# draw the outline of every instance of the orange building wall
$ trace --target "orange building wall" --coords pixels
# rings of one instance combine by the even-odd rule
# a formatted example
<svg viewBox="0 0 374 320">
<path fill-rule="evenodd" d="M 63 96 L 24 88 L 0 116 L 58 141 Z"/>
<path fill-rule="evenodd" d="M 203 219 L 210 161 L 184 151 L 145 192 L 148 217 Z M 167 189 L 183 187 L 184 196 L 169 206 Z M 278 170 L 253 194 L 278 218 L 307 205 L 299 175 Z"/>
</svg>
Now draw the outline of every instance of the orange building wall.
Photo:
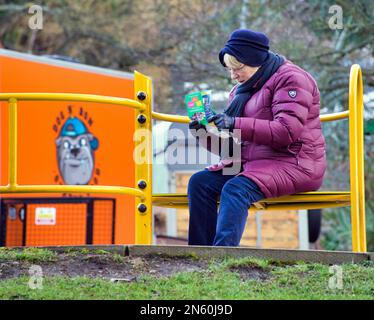
<svg viewBox="0 0 374 320">
<path fill-rule="evenodd" d="M 133 137 L 134 127 L 134 111 L 126 107 L 102 104 L 70 102 L 50 102 L 29 101 L 19 102 L 18 115 L 18 184 L 62 184 L 63 180 L 59 174 L 55 141 L 62 127 L 61 112 L 64 116 L 64 121 L 70 115 L 75 116 L 84 122 L 89 131 L 99 140 L 99 146 L 95 153 L 95 162 L 94 173 L 89 184 L 104 185 L 135 186 L 134 175 L 135 168 L 132 154 L 134 147 Z M 22 60 L 17 58 L 0 56 L 0 92 L 46 92 L 95 94 L 128 98 L 133 98 L 133 80 L 57 66 Z M 116 198 L 116 216 L 115 243 L 134 243 L 134 197 L 126 196 L 106 195 L 111 198 Z M 3 102 L 0 106 L 1 142 L 1 168 L 0 183 L 5 186 L 8 182 L 8 115 L 7 104 Z M 30 194 L 18 196 L 37 197 L 55 197 L 56 194 Z M 15 195 L 0 195 L 4 197 L 15 197 Z M 87 195 L 63 195 L 78 197 Z M 71 106 L 71 115 L 67 106 Z M 95 196 L 107 197 L 100 194 Z"/>
</svg>

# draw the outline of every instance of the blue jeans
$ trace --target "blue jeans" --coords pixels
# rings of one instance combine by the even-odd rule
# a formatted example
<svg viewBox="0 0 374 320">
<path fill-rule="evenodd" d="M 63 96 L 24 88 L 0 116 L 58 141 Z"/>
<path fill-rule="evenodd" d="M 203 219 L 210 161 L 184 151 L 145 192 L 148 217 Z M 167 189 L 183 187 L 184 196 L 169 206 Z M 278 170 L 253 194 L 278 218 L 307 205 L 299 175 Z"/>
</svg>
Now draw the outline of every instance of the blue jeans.
<svg viewBox="0 0 374 320">
<path fill-rule="evenodd" d="M 189 211 L 190 212 L 188 245 L 227 246 L 238 246 L 240 242 L 245 226 L 248 214 L 248 210 L 251 204 L 265 197 L 256 184 L 246 176 L 222 175 L 222 170 L 218 171 L 209 171 L 206 169 L 192 175 L 189 181 L 188 188 Z M 220 203 L 218 215 L 217 214 L 217 201 L 220 194 Z"/>
</svg>

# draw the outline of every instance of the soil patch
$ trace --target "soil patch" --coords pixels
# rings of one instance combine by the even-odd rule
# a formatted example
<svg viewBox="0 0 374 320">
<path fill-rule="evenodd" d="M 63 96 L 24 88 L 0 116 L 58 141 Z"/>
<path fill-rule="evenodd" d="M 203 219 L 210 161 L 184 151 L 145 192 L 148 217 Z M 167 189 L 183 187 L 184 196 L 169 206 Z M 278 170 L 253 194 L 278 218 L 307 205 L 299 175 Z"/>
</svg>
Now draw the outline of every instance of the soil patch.
<svg viewBox="0 0 374 320">
<path fill-rule="evenodd" d="M 241 266 L 232 266 L 228 269 L 232 272 L 235 272 L 239 274 L 241 279 L 244 281 L 246 281 L 250 279 L 263 281 L 264 280 L 268 280 L 271 276 L 269 272 L 269 271 L 257 266 L 248 265 L 245 265 Z"/>
<path fill-rule="evenodd" d="M 122 281 L 129 282 L 136 281 L 142 275 L 151 275 L 155 277 L 167 277 L 179 272 L 198 272 L 205 271 L 209 265 L 207 261 L 194 259 L 190 257 L 177 257 L 159 256 L 133 257 L 108 254 L 78 253 L 58 253 L 54 261 L 32 263 L 28 261 L 20 261 L 6 260 L 0 261 L 0 280 L 8 279 L 23 276 L 30 276 L 29 270 L 33 265 L 37 265 L 42 268 L 43 276 L 56 276 L 73 277 L 84 276 L 92 278 L 98 278 L 116 281 Z"/>
</svg>

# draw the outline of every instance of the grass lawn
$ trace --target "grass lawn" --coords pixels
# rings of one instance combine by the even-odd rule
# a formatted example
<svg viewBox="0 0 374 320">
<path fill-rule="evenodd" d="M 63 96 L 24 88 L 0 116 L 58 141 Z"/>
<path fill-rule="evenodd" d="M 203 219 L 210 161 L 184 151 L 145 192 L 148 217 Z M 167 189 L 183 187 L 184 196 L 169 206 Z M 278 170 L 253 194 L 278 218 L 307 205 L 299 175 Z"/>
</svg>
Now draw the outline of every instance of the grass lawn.
<svg viewBox="0 0 374 320">
<path fill-rule="evenodd" d="M 168 256 L 124 257 L 102 251 L 98 252 L 78 251 L 63 253 L 57 253 L 44 249 L 27 249 L 20 251 L 1 248 L 0 253 L 0 299 L 370 299 L 374 299 L 374 263 L 369 261 L 361 264 L 350 264 L 340 265 L 341 269 L 334 269 L 327 265 L 304 263 L 285 264 L 274 261 L 251 258 L 201 259 L 194 256 L 172 257 Z M 32 289 L 29 284 L 33 282 L 34 273 L 29 270 L 36 264 L 43 273 L 38 288 Z M 340 272 L 342 282 L 335 281 Z"/>
</svg>

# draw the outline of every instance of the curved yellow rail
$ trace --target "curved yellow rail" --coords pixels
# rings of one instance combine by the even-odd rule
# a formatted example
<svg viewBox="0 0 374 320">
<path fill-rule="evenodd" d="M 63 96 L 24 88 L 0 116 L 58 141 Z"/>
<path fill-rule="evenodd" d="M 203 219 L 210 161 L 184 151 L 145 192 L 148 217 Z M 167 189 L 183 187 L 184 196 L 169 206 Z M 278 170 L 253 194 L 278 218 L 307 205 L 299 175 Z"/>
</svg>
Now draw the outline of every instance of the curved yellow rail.
<svg viewBox="0 0 374 320">
<path fill-rule="evenodd" d="M 363 85 L 361 67 L 357 64 L 353 64 L 350 71 L 349 92 L 349 138 L 350 176 L 351 198 L 351 214 L 352 236 L 352 243 L 353 251 L 363 252 L 367 252 L 366 243 L 365 201 L 364 168 L 364 145 L 363 120 L 364 116 L 363 97 Z"/>
<path fill-rule="evenodd" d="M 145 198 L 144 192 L 140 190 L 133 188 L 126 187 L 106 186 L 99 186 L 87 185 L 88 186 L 79 185 L 81 186 L 71 185 L 12 185 L 9 184 L 8 186 L 0 186 L 0 193 L 8 194 L 11 193 L 66 193 L 92 193 L 115 194 L 122 194 L 131 195 L 142 199 Z"/>
<path fill-rule="evenodd" d="M 181 123 L 189 123 L 190 119 L 186 116 L 174 115 L 156 112 L 152 112 L 152 118 L 158 120 Z M 342 119 L 349 118 L 349 110 L 345 111 L 336 113 L 320 115 L 320 120 L 323 122 L 334 121 Z"/>
<path fill-rule="evenodd" d="M 144 104 L 134 100 L 124 98 L 103 96 L 99 95 L 85 94 L 61 93 L 0 93 L 0 101 L 18 100 L 19 101 L 36 101 L 34 100 L 43 101 L 74 101 L 87 102 L 102 103 L 120 105 L 130 107 L 142 111 L 146 108 Z"/>
<path fill-rule="evenodd" d="M 165 121 L 183 123 L 189 123 L 190 121 L 190 119 L 186 116 L 175 115 L 167 114 L 156 112 L 152 112 L 152 118 L 157 120 L 161 120 Z"/>
<path fill-rule="evenodd" d="M 342 119 L 349 118 L 349 110 L 341 112 L 336 113 L 328 114 L 326 114 L 320 115 L 320 118 L 321 122 L 325 122 L 332 121 L 340 120 Z"/>
</svg>

